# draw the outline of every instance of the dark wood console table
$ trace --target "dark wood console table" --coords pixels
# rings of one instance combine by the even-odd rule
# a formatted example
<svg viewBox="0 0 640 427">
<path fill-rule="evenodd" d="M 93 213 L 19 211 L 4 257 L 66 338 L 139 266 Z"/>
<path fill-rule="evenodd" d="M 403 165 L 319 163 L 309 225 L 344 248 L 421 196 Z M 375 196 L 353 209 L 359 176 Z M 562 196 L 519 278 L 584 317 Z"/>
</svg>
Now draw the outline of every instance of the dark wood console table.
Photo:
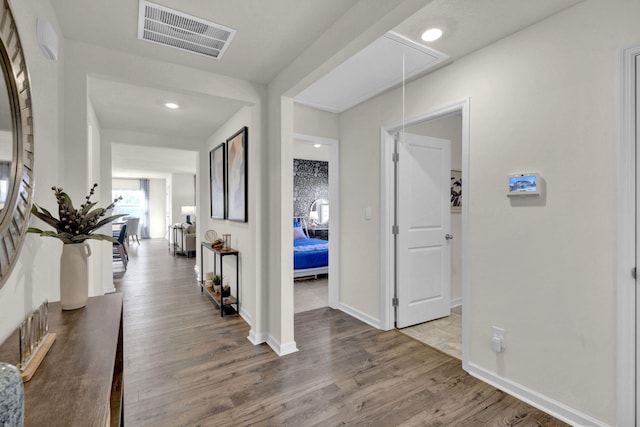
<svg viewBox="0 0 640 427">
<path fill-rule="evenodd" d="M 59 303 L 49 303 L 49 331 L 57 333 L 57 338 L 47 355 L 31 380 L 25 384 L 25 426 L 118 426 L 123 424 L 123 364 L 122 293 L 114 293 L 89 299 L 86 307 L 70 311 L 62 311 Z M 17 365 L 19 361 L 18 334 L 16 330 L 0 347 L 0 361 Z"/>
<path fill-rule="evenodd" d="M 238 251 L 234 249 L 221 250 L 212 248 L 211 244 L 207 242 L 201 242 L 201 254 L 200 271 L 201 279 L 200 284 L 201 288 L 201 292 L 206 291 L 209 296 L 213 299 L 220 308 L 221 316 L 224 316 L 225 308 L 231 308 L 232 310 L 234 304 L 236 313 L 240 313 L 239 291 L 240 287 L 239 282 Z M 217 259 L 219 256 L 220 264 L 220 277 L 223 278 L 223 260 L 224 256 L 232 255 L 235 256 L 236 266 L 236 291 L 235 296 L 231 295 L 227 297 L 222 298 L 222 288 L 220 294 L 215 293 L 213 290 L 205 286 L 205 273 L 203 267 L 203 261 L 205 252 L 204 248 L 214 253 L 214 275 L 217 274 Z"/>
</svg>

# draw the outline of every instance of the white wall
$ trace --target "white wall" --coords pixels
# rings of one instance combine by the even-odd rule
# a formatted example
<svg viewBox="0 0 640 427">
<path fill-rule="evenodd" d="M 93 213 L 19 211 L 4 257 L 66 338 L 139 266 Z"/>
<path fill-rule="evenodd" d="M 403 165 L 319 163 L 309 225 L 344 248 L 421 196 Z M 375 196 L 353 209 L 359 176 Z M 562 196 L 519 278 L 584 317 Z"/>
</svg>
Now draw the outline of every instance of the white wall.
<svg viewBox="0 0 640 427">
<path fill-rule="evenodd" d="M 339 115 L 311 108 L 294 102 L 294 133 L 303 135 L 327 138 L 339 140 Z M 329 161 L 329 150 L 328 146 L 317 148 L 312 144 L 308 142 L 295 140 L 293 150 L 293 158 L 322 161 Z"/>
<path fill-rule="evenodd" d="M 406 118 L 414 117 L 470 96 L 470 193 L 466 199 L 470 214 L 469 301 L 465 301 L 470 322 L 469 360 L 472 369 L 494 375 L 607 424 L 615 425 L 616 401 L 616 154 L 617 48 L 640 43 L 637 21 L 640 5 L 637 1 L 604 2 L 588 0 L 406 86 Z M 399 123 L 403 116 L 397 89 L 341 115 L 341 171 L 343 194 L 354 195 L 341 200 L 341 224 L 342 282 L 353 286 L 340 296 L 349 304 L 374 317 L 379 317 L 377 273 L 360 267 L 378 258 L 378 218 L 366 223 L 358 214 L 365 199 L 379 204 L 379 127 Z M 547 196 L 537 201 L 516 202 L 505 197 L 505 176 L 518 171 L 538 171 L 547 182 Z M 489 344 L 492 324 L 506 329 L 506 351 L 498 357 Z"/>
<path fill-rule="evenodd" d="M 99 181 L 100 185 L 98 193 L 100 197 L 101 205 L 106 207 L 109 203 L 113 202 L 112 193 L 112 172 L 111 174 L 112 157 L 111 142 L 104 139 L 104 131 L 101 125 L 99 129 L 100 135 L 98 151 L 99 159 L 100 176 Z M 115 286 L 113 283 L 113 269 L 112 246 L 107 244 L 106 246 L 103 246 L 104 258 L 101 266 L 102 272 L 102 286 L 106 293 L 115 291 Z M 112 227 L 110 224 L 102 228 L 102 234 L 112 233 Z"/>
<path fill-rule="evenodd" d="M 295 133 L 307 135 L 317 136 L 334 139 L 338 139 L 340 130 L 339 127 L 339 115 L 332 113 L 319 110 L 300 104 L 294 103 L 294 125 Z"/>
<path fill-rule="evenodd" d="M 35 155 L 34 174 L 35 184 L 33 200 L 38 204 L 50 210 L 57 208 L 51 187 L 55 185 L 64 185 L 62 178 L 61 127 L 62 71 L 65 59 L 64 45 L 60 46 L 59 59 L 56 63 L 46 60 L 41 53 L 36 41 L 36 20 L 39 16 L 50 21 L 59 34 L 62 34 L 57 23 L 56 16 L 49 3 L 36 0 L 10 1 L 20 35 L 31 81 L 34 121 L 34 145 Z M 17 264 L 0 290 L 0 341 L 4 340 L 18 325 L 30 311 L 40 305 L 45 298 L 54 301 L 59 299 L 59 259 L 62 247 L 62 243 L 56 239 L 46 238 L 28 234 L 17 260 Z M 37 227 L 42 227 L 44 223 L 32 217 L 31 224 Z"/>
<path fill-rule="evenodd" d="M 163 238 L 167 235 L 166 210 L 166 179 L 149 179 L 149 213 L 150 221 L 149 234 L 151 238 Z"/>
<path fill-rule="evenodd" d="M 326 145 L 319 147 L 314 147 L 315 144 L 304 141 L 299 141 L 294 141 L 293 154 L 293 159 L 302 159 L 329 162 L 329 149 Z"/>
<path fill-rule="evenodd" d="M 140 183 L 139 179 L 120 178 L 114 177 L 112 180 L 112 188 L 117 191 L 120 190 L 140 190 Z"/>
<path fill-rule="evenodd" d="M 411 127 L 405 130 L 409 133 L 428 136 L 445 139 L 451 141 L 451 169 L 462 170 L 462 118 L 461 114 L 455 114 L 450 116 L 444 117 Z M 455 237 L 451 242 L 451 298 L 452 304 L 458 304 L 462 297 L 462 217 L 461 212 L 451 212 L 451 234 Z"/>
<path fill-rule="evenodd" d="M 110 183 L 101 181 L 102 172 L 101 155 L 101 127 L 92 104 L 87 99 L 87 162 L 88 166 L 87 175 L 87 181 L 91 187 L 95 183 L 100 184 L 91 200 L 98 203 L 98 207 L 107 207 L 111 202 L 111 193 L 104 188 L 110 189 Z M 99 295 L 116 290 L 113 285 L 112 250 L 112 245 L 108 242 L 88 240 L 92 254 L 88 259 L 88 283 L 90 296 Z M 101 227 L 98 233 L 107 235 L 111 235 L 112 229 L 111 225 Z M 73 199 L 78 201 L 77 206 L 82 199 Z M 88 195 L 89 187 L 84 194 Z"/>
<path fill-rule="evenodd" d="M 197 215 L 198 241 L 203 240 L 204 231 L 214 229 L 221 238 L 223 234 L 231 234 L 231 246 L 239 251 L 240 291 L 241 314 L 251 328 L 249 339 L 256 344 L 267 341 L 266 330 L 265 311 L 268 307 L 262 304 L 265 284 L 262 267 L 260 260 L 263 255 L 262 246 L 268 232 L 268 226 L 264 221 L 266 217 L 266 208 L 269 203 L 261 189 L 263 182 L 263 154 L 262 115 L 260 105 L 244 107 L 223 125 L 208 139 L 207 144 L 200 154 Z M 209 152 L 244 126 L 248 126 L 248 182 L 248 222 L 240 222 L 210 218 Z M 235 275 L 235 259 L 231 257 L 224 257 L 224 274 L 231 284 L 237 279 Z M 207 251 L 201 253 L 198 247 L 198 257 L 204 257 L 204 271 L 213 271 L 214 253 Z"/>
<path fill-rule="evenodd" d="M 186 216 L 181 213 L 182 206 L 194 206 L 196 198 L 195 195 L 195 174 L 173 173 L 171 176 L 171 213 L 172 223 L 180 222 L 181 223 L 186 221 Z"/>
</svg>

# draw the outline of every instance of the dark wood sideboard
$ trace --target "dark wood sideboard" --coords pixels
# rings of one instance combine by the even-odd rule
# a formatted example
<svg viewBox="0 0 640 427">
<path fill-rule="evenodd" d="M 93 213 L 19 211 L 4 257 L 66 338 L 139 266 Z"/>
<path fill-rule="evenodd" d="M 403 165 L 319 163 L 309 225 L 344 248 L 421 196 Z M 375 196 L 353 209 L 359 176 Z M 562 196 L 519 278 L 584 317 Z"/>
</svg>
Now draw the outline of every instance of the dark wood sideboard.
<svg viewBox="0 0 640 427">
<path fill-rule="evenodd" d="M 122 312 L 123 300 L 121 292 L 90 298 L 85 308 L 69 311 L 62 311 L 59 303 L 49 303 L 49 330 L 57 334 L 56 341 L 31 380 L 25 384 L 25 426 L 120 426 L 123 419 L 123 341 Z M 0 361 L 16 365 L 19 361 L 18 334 L 16 330 L 0 347 Z"/>
</svg>

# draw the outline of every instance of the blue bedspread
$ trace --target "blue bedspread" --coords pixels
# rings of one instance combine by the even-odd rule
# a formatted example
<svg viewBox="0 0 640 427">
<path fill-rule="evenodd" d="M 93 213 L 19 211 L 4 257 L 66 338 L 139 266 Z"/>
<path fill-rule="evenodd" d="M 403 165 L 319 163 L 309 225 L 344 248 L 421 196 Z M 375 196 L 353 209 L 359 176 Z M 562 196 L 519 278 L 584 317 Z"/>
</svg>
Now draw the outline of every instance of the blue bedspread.
<svg viewBox="0 0 640 427">
<path fill-rule="evenodd" d="M 328 242 L 320 239 L 307 238 L 303 239 L 294 239 L 294 270 L 320 267 L 328 265 Z"/>
</svg>

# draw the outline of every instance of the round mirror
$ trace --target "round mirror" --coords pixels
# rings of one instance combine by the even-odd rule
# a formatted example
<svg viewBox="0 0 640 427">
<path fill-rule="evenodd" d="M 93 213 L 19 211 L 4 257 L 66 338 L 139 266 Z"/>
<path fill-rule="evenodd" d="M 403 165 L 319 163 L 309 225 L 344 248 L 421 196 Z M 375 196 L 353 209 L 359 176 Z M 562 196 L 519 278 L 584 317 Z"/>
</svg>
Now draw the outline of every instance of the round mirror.
<svg viewBox="0 0 640 427">
<path fill-rule="evenodd" d="M 314 223 L 321 226 L 327 226 L 329 221 L 329 205 L 327 199 L 316 199 L 311 205 L 309 213 L 309 219 L 310 223 Z"/>
<path fill-rule="evenodd" d="M 0 8 L 0 66 L 5 83 L 0 85 L 0 288 L 2 287 L 13 268 L 27 229 L 30 214 L 33 185 L 33 157 L 34 153 L 33 126 L 30 80 L 23 51 L 16 24 L 7 0 L 2 0 L 2 8 Z"/>
</svg>

